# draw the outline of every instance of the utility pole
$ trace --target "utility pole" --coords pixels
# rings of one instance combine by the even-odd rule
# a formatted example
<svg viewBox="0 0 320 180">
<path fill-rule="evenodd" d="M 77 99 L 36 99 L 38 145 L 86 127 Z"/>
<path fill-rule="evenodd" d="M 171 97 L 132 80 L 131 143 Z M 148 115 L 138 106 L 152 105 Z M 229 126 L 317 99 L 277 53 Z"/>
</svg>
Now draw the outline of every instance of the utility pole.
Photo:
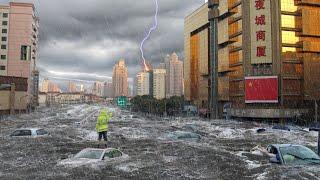
<svg viewBox="0 0 320 180">
<path fill-rule="evenodd" d="M 318 154 L 320 157 L 320 126 L 318 120 L 318 106 L 317 101 L 318 100 L 314 99 L 315 105 L 315 120 L 317 124 L 318 132 Z"/>
<path fill-rule="evenodd" d="M 218 8 L 219 4 L 219 0 L 209 0 L 208 2 L 208 6 L 209 10 L 208 19 L 210 23 L 210 85 L 211 89 L 210 96 L 210 114 L 211 114 L 210 118 L 213 119 L 218 119 L 218 39 L 217 41 L 218 35 L 218 20 L 219 12 Z"/>
</svg>

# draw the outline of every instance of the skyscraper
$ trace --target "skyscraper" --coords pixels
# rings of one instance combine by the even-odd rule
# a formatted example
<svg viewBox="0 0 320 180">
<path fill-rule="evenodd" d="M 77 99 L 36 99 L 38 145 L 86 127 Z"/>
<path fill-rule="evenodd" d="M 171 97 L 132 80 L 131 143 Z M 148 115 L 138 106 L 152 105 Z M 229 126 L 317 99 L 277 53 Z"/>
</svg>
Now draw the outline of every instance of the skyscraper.
<svg viewBox="0 0 320 180">
<path fill-rule="evenodd" d="M 127 68 L 124 60 L 120 60 L 113 68 L 113 72 L 112 81 L 114 97 L 123 96 L 128 96 L 128 70 Z"/>
<path fill-rule="evenodd" d="M 76 84 L 74 82 L 70 81 L 69 80 L 68 87 L 68 92 L 73 93 L 77 92 Z"/>
<path fill-rule="evenodd" d="M 104 84 L 105 83 L 101 82 L 95 81 L 97 82 L 94 82 L 92 89 L 92 94 L 96 95 L 97 96 L 101 96 L 99 97 L 103 96 Z"/>
<path fill-rule="evenodd" d="M 168 54 L 165 60 L 166 76 L 166 97 L 178 96 L 182 96 L 183 94 L 183 62 L 179 60 L 178 55 L 175 53 L 174 52 L 171 56 L 169 55 Z"/>
<path fill-rule="evenodd" d="M 34 85 L 39 83 L 38 74 L 36 67 L 36 62 L 38 57 L 39 20 L 36 14 L 34 5 L 30 3 L 22 3 L 10 2 L 9 5 L 0 5 L 1 37 L 0 60 L 0 75 L 7 76 L 11 76 L 28 78 L 28 98 L 28 102 L 32 99 L 37 100 L 37 90 Z"/>
<path fill-rule="evenodd" d="M 46 93 L 49 92 L 49 82 L 50 84 L 49 78 L 48 80 L 47 78 L 43 80 L 42 85 L 41 91 Z"/>
<path fill-rule="evenodd" d="M 151 94 L 150 89 L 151 73 L 146 71 L 141 71 L 137 74 L 136 79 L 136 92 L 138 96 L 149 95 Z"/>
<path fill-rule="evenodd" d="M 153 69 L 153 97 L 157 99 L 162 99 L 166 97 L 165 89 L 166 77 L 166 70 L 164 69 Z"/>
</svg>

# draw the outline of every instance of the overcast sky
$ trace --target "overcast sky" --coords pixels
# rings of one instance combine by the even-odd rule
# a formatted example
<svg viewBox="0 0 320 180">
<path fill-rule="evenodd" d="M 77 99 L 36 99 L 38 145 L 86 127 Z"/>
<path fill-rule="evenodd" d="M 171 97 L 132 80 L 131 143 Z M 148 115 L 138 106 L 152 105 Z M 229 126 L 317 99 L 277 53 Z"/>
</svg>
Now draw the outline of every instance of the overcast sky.
<svg viewBox="0 0 320 180">
<path fill-rule="evenodd" d="M 42 76 L 58 77 L 87 80 L 104 80 L 112 76 L 112 66 L 121 58 L 125 59 L 129 69 L 129 76 L 132 78 L 141 68 L 141 57 L 139 49 L 140 42 L 143 38 L 148 30 L 153 24 L 155 8 L 154 0 L 51 0 L 16 0 L 16 2 L 33 2 L 36 6 L 38 15 L 40 18 L 40 58 L 37 64 Z M 185 16 L 204 3 L 204 0 L 159 0 L 159 25 L 157 30 L 151 35 L 150 39 L 146 42 L 144 50 L 146 59 L 150 60 L 153 65 L 157 65 L 169 53 L 176 52 L 183 59 L 183 26 Z M 0 0 L 1 4 L 8 3 L 8 0 Z"/>
</svg>

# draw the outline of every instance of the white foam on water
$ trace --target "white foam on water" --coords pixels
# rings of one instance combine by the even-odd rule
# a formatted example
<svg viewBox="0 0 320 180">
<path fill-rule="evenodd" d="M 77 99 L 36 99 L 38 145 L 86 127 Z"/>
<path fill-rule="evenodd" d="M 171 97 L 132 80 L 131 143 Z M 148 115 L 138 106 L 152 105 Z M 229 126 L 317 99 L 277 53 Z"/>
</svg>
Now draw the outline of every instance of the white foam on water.
<svg viewBox="0 0 320 180">
<path fill-rule="evenodd" d="M 141 166 L 140 164 L 135 164 L 137 163 L 129 162 L 131 163 L 117 165 L 115 168 L 118 170 L 129 173 L 134 171 L 138 171 Z"/>
<path fill-rule="evenodd" d="M 259 174 L 256 178 L 256 180 L 262 180 L 266 179 L 266 175 L 269 173 L 265 172 L 261 174 Z"/>
<path fill-rule="evenodd" d="M 178 159 L 178 157 L 176 156 L 163 156 L 164 161 L 168 163 L 174 162 L 174 161 Z"/>
<path fill-rule="evenodd" d="M 133 128 L 127 127 L 123 127 L 119 129 L 119 133 L 123 135 L 125 138 L 132 139 L 143 139 L 150 138 L 150 133 L 147 131 L 143 129 Z"/>
<path fill-rule="evenodd" d="M 244 161 L 248 164 L 245 166 L 249 169 L 252 169 L 260 167 L 262 165 L 257 161 L 252 161 L 247 159 L 247 160 Z"/>
</svg>

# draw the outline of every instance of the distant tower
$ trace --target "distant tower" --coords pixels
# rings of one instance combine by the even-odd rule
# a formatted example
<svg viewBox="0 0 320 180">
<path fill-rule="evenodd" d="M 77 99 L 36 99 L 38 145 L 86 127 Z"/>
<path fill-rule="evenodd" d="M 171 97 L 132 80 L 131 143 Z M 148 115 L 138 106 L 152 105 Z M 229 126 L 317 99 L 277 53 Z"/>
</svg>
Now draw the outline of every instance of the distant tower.
<svg viewBox="0 0 320 180">
<path fill-rule="evenodd" d="M 128 96 L 128 70 L 125 63 L 125 60 L 122 59 L 118 61 L 118 62 L 113 68 L 113 72 L 112 81 L 114 97 L 123 96 Z"/>
<path fill-rule="evenodd" d="M 166 97 L 177 96 L 182 96 L 184 92 L 183 87 L 183 62 L 181 61 L 176 53 L 174 53 L 170 56 L 169 54 L 165 59 L 166 77 Z"/>
</svg>

